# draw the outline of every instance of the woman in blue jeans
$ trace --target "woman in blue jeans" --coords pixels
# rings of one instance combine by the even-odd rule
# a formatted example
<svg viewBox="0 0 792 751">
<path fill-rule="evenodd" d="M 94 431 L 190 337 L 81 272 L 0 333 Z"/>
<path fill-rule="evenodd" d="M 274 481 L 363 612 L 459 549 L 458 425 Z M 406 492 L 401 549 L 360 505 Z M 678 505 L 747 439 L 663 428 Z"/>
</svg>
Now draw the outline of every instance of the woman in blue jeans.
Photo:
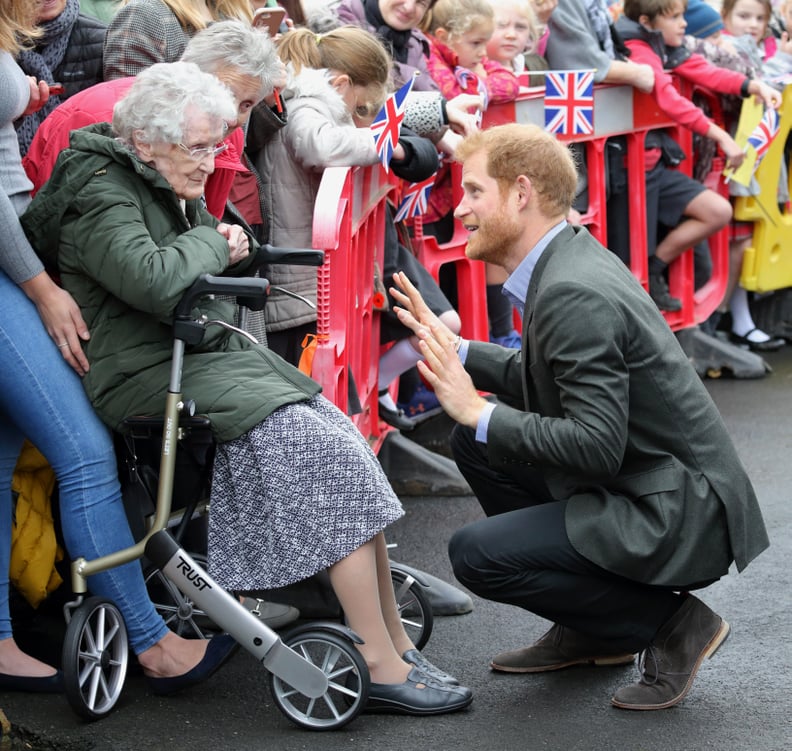
<svg viewBox="0 0 792 751">
<path fill-rule="evenodd" d="M 121 499 L 112 444 L 106 428 L 95 415 L 79 380 L 89 367 L 80 343 L 88 338 L 88 330 L 73 299 L 51 280 L 23 234 L 18 218 L 28 204 L 30 186 L 22 167 L 13 121 L 38 106 L 48 97 L 48 85 L 28 80 L 13 60 L 20 35 L 32 34 L 32 21 L 38 10 L 38 0 L 10 0 L 0 11 L 0 224 L 4 228 L 0 240 L 0 382 L 0 691 L 15 690 L 50 692 L 62 690 L 61 672 L 21 651 L 13 638 L 9 609 L 9 565 L 12 522 L 11 479 L 24 438 L 28 438 L 48 460 L 58 479 L 63 536 L 70 556 L 93 559 L 134 544 Z M 225 634 L 208 641 L 184 639 L 169 631 L 148 597 L 139 564 L 135 561 L 89 578 L 90 591 L 115 602 L 125 619 L 131 645 L 155 693 L 170 693 L 205 679 L 232 653 L 236 643 Z"/>
</svg>

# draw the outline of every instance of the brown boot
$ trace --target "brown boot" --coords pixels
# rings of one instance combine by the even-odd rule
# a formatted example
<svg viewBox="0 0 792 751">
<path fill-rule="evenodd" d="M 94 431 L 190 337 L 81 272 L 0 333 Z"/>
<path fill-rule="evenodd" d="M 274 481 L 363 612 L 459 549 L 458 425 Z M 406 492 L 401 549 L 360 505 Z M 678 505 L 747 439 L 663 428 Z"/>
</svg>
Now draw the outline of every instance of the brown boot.
<svg viewBox="0 0 792 751">
<path fill-rule="evenodd" d="M 514 673 L 534 673 L 556 670 L 576 665 L 583 665 L 587 664 L 601 666 L 630 664 L 634 659 L 634 655 L 623 652 L 614 652 L 613 648 L 603 644 L 597 640 L 556 624 L 536 642 L 531 646 L 498 654 L 492 659 L 490 666 L 493 670 Z"/>
<path fill-rule="evenodd" d="M 644 710 L 663 709 L 675 705 L 685 697 L 704 658 L 712 656 L 726 639 L 729 632 L 729 625 L 696 597 L 688 595 L 680 608 L 659 630 L 652 644 L 641 655 L 639 666 L 641 677 L 639 682 L 618 690 L 612 699 L 612 705 L 623 709 Z"/>
</svg>

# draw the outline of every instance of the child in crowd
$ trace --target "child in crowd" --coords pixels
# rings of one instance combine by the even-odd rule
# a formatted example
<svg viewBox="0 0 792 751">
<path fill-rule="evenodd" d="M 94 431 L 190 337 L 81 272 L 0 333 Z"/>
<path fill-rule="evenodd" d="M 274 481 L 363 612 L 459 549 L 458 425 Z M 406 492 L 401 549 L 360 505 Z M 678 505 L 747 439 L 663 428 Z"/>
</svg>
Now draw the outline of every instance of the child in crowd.
<svg viewBox="0 0 792 751">
<path fill-rule="evenodd" d="M 787 32 L 778 39 L 770 33 L 769 25 L 773 10 L 770 0 L 724 0 L 721 12 L 726 33 L 730 36 L 735 47 L 749 55 L 753 63 L 764 79 L 769 82 L 792 72 L 792 43 Z"/>
<path fill-rule="evenodd" d="M 495 25 L 493 8 L 487 0 L 437 0 L 425 29 L 430 42 L 430 53 L 427 66 L 431 76 L 438 84 L 444 96 L 451 98 L 463 93 L 480 93 L 484 99 L 485 109 L 488 104 L 513 101 L 519 93 L 519 82 L 512 71 L 499 62 L 487 57 L 486 47 L 494 31 Z M 520 336 L 514 329 L 512 321 L 512 307 L 501 291 L 507 274 L 500 268 L 487 263 L 487 302 L 491 339 L 507 346 L 520 346 Z M 424 231 L 437 237 L 440 243 L 447 242 L 453 234 L 453 191 L 450 166 L 446 164 L 441 167 L 429 198 L 427 212 L 423 215 Z"/>
<path fill-rule="evenodd" d="M 749 55 L 737 49 L 732 36 L 725 32 L 725 26 L 721 13 L 705 0 L 688 0 L 684 15 L 686 24 L 684 45 L 692 52 L 700 54 L 713 64 L 742 72 L 751 77 L 757 77 L 757 72 Z"/>
<path fill-rule="evenodd" d="M 376 36 L 356 26 L 345 26 L 320 35 L 306 29 L 296 29 L 283 36 L 278 47 L 281 59 L 291 67 L 292 78 L 282 94 L 290 112 L 286 126 L 258 153 L 255 166 L 260 175 L 266 176 L 261 188 L 266 212 L 270 219 L 270 242 L 276 245 L 311 247 L 313 206 L 325 166 L 375 165 L 379 160 L 369 126 L 386 98 L 392 62 Z M 404 431 L 415 425 L 399 413 L 387 387 L 402 373 L 414 367 L 420 358 L 417 341 L 390 311 L 382 316 L 381 331 L 382 342 L 397 342 L 379 359 L 380 417 Z M 292 347 L 316 328 L 316 310 L 291 296 L 273 295 L 267 305 L 268 338 L 271 347 L 294 362 Z M 425 268 L 398 241 L 394 222 L 386 222 L 383 278 L 389 280 L 397 269 L 403 271 L 426 291 L 438 316 L 458 332 L 462 326 L 459 317 Z M 415 182 L 429 177 L 438 167 L 437 151 L 429 140 L 409 135 L 403 130 L 390 165 L 396 175 Z M 316 270 L 297 266 L 271 266 L 267 274 L 270 281 L 312 301 L 316 301 Z"/>
<path fill-rule="evenodd" d="M 781 102 L 779 93 L 760 81 L 710 64 L 701 56 L 690 52 L 683 44 L 686 26 L 683 0 L 625 0 L 624 15 L 615 26 L 631 52 L 631 61 L 651 65 L 656 79 L 652 94 L 662 110 L 680 124 L 715 141 L 724 152 L 728 166 L 736 168 L 743 162 L 745 154 L 728 133 L 713 122 L 697 107 L 680 95 L 667 71 L 672 70 L 681 77 L 721 93 L 758 96 L 769 106 L 777 108 Z M 681 309 L 681 301 L 671 297 L 665 277 L 665 268 L 685 251 L 724 227 L 731 218 L 731 207 L 726 199 L 676 170 L 670 170 L 676 145 L 664 131 L 651 131 L 647 136 L 646 148 L 647 216 L 649 263 L 649 291 L 659 308 L 672 311 Z M 670 229 L 664 238 L 656 244 L 656 235 L 659 223 Z"/>
<path fill-rule="evenodd" d="M 768 25 L 772 12 L 772 6 L 769 0 L 724 0 L 721 7 L 721 13 L 724 23 L 726 33 L 736 38 L 747 36 L 754 52 L 758 59 L 765 61 L 774 56 L 778 48 L 776 38 L 769 33 Z"/>
<path fill-rule="evenodd" d="M 488 0 L 494 11 L 495 28 L 486 48 L 488 57 L 519 75 L 525 71 L 540 71 L 547 70 L 548 66 L 546 61 L 539 51 L 543 36 L 547 34 L 547 26 L 541 32 L 531 0 Z M 543 85 L 543 75 L 529 78 L 530 85 Z"/>
<path fill-rule="evenodd" d="M 718 43 L 716 42 L 721 39 L 724 26 L 721 16 L 717 10 L 705 0 L 688 0 L 684 10 L 684 16 L 686 23 L 685 35 Z"/>
<path fill-rule="evenodd" d="M 493 35 L 495 26 L 493 9 L 487 0 L 438 0 L 434 6 L 426 28 L 430 39 L 429 72 L 445 96 L 451 98 L 461 93 L 484 94 L 488 103 L 508 102 L 514 100 L 519 92 L 519 83 L 511 70 L 499 62 L 487 57 L 487 45 Z"/>
<path fill-rule="evenodd" d="M 724 0 L 721 11 L 724 28 L 723 39 L 732 46 L 737 58 L 722 57 L 716 61 L 718 65 L 741 70 L 746 63 L 751 66 L 752 74 L 781 90 L 784 85 L 783 80 L 792 73 L 792 45 L 786 32 L 777 39 L 770 33 L 769 24 L 774 10 L 769 0 Z M 730 241 L 729 245 L 730 267 L 729 281 L 723 302 L 709 323 L 711 328 L 716 326 L 727 330 L 732 341 L 757 351 L 773 351 L 783 346 L 784 339 L 771 337 L 756 327 L 750 311 L 748 293 L 739 283 L 743 256 L 753 237 L 753 222 L 733 220 L 730 226 Z M 782 173 L 779 177 L 779 200 L 784 200 L 788 194 L 787 177 L 782 164 Z M 753 191 L 755 184 L 747 188 L 732 182 L 730 189 L 733 196 L 744 195 Z"/>
<path fill-rule="evenodd" d="M 736 50 L 731 37 L 723 33 L 725 27 L 720 12 L 704 0 L 688 0 L 684 15 L 686 23 L 684 46 L 692 53 L 697 53 L 714 65 L 737 71 L 751 78 L 758 77 L 757 72 L 748 54 Z M 693 140 L 694 163 L 692 167 L 692 175 L 702 183 L 712 170 L 713 160 L 718 152 L 716 142 L 695 133 Z M 742 99 L 738 96 L 724 95 L 719 99 L 724 120 L 728 124 L 737 122 L 742 106 Z M 711 115 L 710 105 L 707 97 L 694 93 L 693 102 L 707 114 Z"/>
</svg>

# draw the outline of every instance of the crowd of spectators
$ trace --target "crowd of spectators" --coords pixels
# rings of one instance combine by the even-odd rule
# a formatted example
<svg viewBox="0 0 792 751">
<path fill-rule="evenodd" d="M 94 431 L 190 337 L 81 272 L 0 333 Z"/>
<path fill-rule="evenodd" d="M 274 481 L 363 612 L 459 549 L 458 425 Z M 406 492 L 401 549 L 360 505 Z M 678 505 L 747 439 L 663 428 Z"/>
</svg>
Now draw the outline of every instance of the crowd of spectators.
<svg viewBox="0 0 792 751">
<path fill-rule="evenodd" d="M 596 82 L 630 85 L 656 95 L 661 108 L 681 117 L 671 78 L 657 74 L 670 67 L 683 78 L 694 68 L 699 78 L 708 75 L 686 58 L 704 59 L 735 73 L 718 72 L 718 80 L 740 81 L 739 72 L 753 82 L 741 94 L 761 94 L 766 103 L 771 101 L 764 81 L 780 79 L 792 66 L 783 19 L 784 5 L 775 9 L 768 0 L 726 0 L 721 10 L 700 0 L 688 4 L 655 3 L 641 22 L 643 4 L 574 0 L 558 8 L 556 0 L 376 0 L 294 1 L 279 4 L 288 12 L 281 32 L 305 26 L 318 35 L 340 25 L 356 24 L 377 36 L 393 59 L 392 87 L 414 78 L 413 90 L 443 94 L 431 104 L 443 110 L 430 125 L 414 127 L 419 136 L 429 136 L 442 160 L 422 223 L 423 231 L 446 243 L 453 233 L 451 170 L 448 162 L 460 137 L 473 127 L 460 119 L 466 114 L 480 122 L 486 106 L 517 97 L 521 84 L 542 85 L 543 69 L 593 69 Z M 38 21 L 45 34 L 18 56 L 22 69 L 41 80 L 65 84 L 63 93 L 53 93 L 41 108 L 15 123 L 23 157 L 40 123 L 61 101 L 98 81 L 132 76 L 153 63 L 179 60 L 191 35 L 221 17 L 250 22 L 257 8 L 278 5 L 272 1 L 223 0 L 189 3 L 182 0 L 96 0 L 79 5 L 78 0 L 45 2 Z M 688 247 L 696 247 L 697 287 L 709 270 L 707 238 L 730 223 L 730 274 L 725 297 L 707 327 L 723 327 L 734 342 L 759 351 L 778 349 L 784 342 L 757 329 L 750 315 L 750 295 L 738 285 L 743 250 L 750 242 L 752 223 L 730 222 L 731 208 L 714 192 L 682 179 L 675 169 L 679 152 L 665 131 L 654 131 L 647 139 L 647 245 L 649 256 L 649 291 L 660 310 L 678 311 L 682 302 L 668 292 L 668 266 Z M 244 146 L 237 136 L 215 166 L 234 184 L 228 191 L 210 191 L 211 211 L 221 218 L 228 196 L 262 240 L 272 240 L 271 213 L 262 196 L 276 181 L 246 169 L 263 153 L 263 144 L 281 127 L 275 112 L 254 117 Z M 623 168 L 624 139 L 609 139 L 608 247 L 628 262 L 630 252 L 629 223 Z M 514 347 L 520 345 L 512 308 L 502 294 L 503 270 L 487 263 L 487 305 L 491 340 Z M 402 429 L 409 429 L 413 394 L 425 401 L 425 387 L 409 372 L 409 358 L 393 356 L 400 361 L 387 375 L 403 375 L 398 410 L 383 387 L 382 415 Z M 311 314 L 297 310 L 293 302 L 281 299 L 272 306 L 272 315 L 282 305 L 297 316 L 292 324 L 273 319 L 270 330 L 294 328 L 278 351 L 296 361 Z M 732 85 L 724 98 L 730 118 L 723 129 L 709 121 L 717 144 L 735 167 L 742 151 L 731 138 L 738 113 L 730 102 L 741 95 Z M 657 41 L 656 19 L 670 18 L 674 11 L 684 21 L 677 53 L 660 40 L 660 58 L 645 54 Z M 693 123 L 705 168 L 714 147 L 701 142 L 703 116 L 686 107 L 682 123 Z M 586 211 L 586 176 L 584 151 L 578 147 L 581 181 L 576 208 Z M 430 101 L 413 105 L 413 122 L 423 123 Z M 455 300 L 454 280 L 442 279 L 441 286 L 450 299 Z M 38 188 L 35 164 L 28 160 L 25 166 Z M 96 37 L 105 39 L 97 51 Z"/>
<path fill-rule="evenodd" d="M 437 174 L 422 229 L 443 244 L 454 234 L 454 173 L 449 165 L 461 141 L 481 128 L 483 112 L 490 106 L 515 100 L 525 88 L 542 86 L 545 70 L 593 69 L 595 82 L 629 86 L 654 96 L 661 110 L 698 135 L 697 152 L 705 164 L 717 147 L 730 167 L 738 167 L 745 155 L 734 140 L 739 98 L 756 97 L 777 110 L 785 75 L 792 74 L 792 2 L 775 8 L 769 0 L 724 0 L 722 10 L 698 0 L 13 0 L 0 14 L 0 81 L 14 94 L 0 101 L 0 209 L 9 230 L 0 253 L 3 306 L 11 306 L 24 325 L 8 336 L 31 338 L 19 331 L 33 327 L 48 358 L 29 366 L 61 373 L 78 396 L 62 416 L 61 429 L 78 436 L 77 424 L 91 424 L 102 477 L 84 467 L 90 461 L 77 449 L 53 448 L 40 415 L 17 410 L 26 398 L 32 405 L 50 400 L 15 396 L 1 410 L 4 421 L 0 567 L 8 569 L 10 476 L 24 436 L 36 443 L 54 467 L 62 488 L 63 516 L 85 511 L 85 492 L 102 483 L 104 503 L 117 516 L 121 504 L 113 472 L 106 468 L 111 449 L 79 382 L 113 429 L 118 421 L 103 410 L 97 372 L 114 381 L 107 360 L 88 377 L 98 288 L 113 289 L 106 266 L 96 264 L 95 288 L 69 287 L 68 272 L 63 280 L 78 301 L 55 285 L 23 233 L 19 218 L 38 191 L 63 202 L 63 185 L 49 178 L 89 179 L 67 156 L 132 150 L 135 159 L 116 176 L 120 184 L 134 176 L 136 159 L 162 175 L 182 208 L 184 238 L 202 228 L 214 227 L 232 249 L 224 265 L 245 258 L 248 241 L 310 247 L 312 206 L 325 167 L 375 164 L 380 159 L 367 129 L 391 91 L 412 80 L 403 129 L 389 165 L 406 184 Z M 749 293 L 738 285 L 743 254 L 753 226 L 733 221 L 730 201 L 675 169 L 680 149 L 665 130 L 646 134 L 647 247 L 650 295 L 659 310 L 677 312 L 683 304 L 669 293 L 668 268 L 688 247 L 707 257 L 707 239 L 729 224 L 731 272 L 725 296 L 711 324 L 724 327 L 730 341 L 758 352 L 781 348 L 785 342 L 762 331 L 752 322 Z M 379 682 L 371 686 L 382 707 L 393 699 L 393 690 L 380 687 L 404 684 L 396 700 L 414 714 L 451 711 L 467 705 L 471 696 L 456 681 L 418 656 L 392 621 L 389 601 L 379 611 L 359 613 L 348 582 L 361 574 L 362 559 L 345 569 L 337 567 L 360 549 L 376 578 L 370 581 L 369 595 L 387 600 L 375 581 L 383 561 L 381 529 L 401 512 L 383 489 L 387 483 L 370 468 L 363 450 L 362 470 L 383 483 L 373 493 L 385 510 L 366 535 L 378 535 L 368 548 L 358 536 L 344 550 L 334 548 L 316 564 L 335 566 L 339 594 L 374 646 L 367 652 Z M 128 133 L 126 147 L 118 147 L 108 124 L 121 112 L 130 123 L 138 121 L 121 106 L 144 72 L 144 84 L 161 63 L 182 65 L 176 78 L 190 76 L 191 64 L 221 82 L 235 113 L 225 117 L 227 127 L 211 134 L 211 143 L 170 143 L 160 134 L 146 141 L 142 123 Z M 415 364 L 425 357 L 417 337 L 391 310 L 400 302 L 392 295 L 382 317 L 382 352 L 378 358 L 380 418 L 408 432 L 415 427 L 416 399 L 422 411 L 438 406 Z M 296 366 L 316 326 L 316 270 L 275 265 L 266 271 L 288 293 L 271 298 L 266 321 L 273 357 Z M 134 643 L 153 686 L 191 686 L 180 679 L 198 666 L 206 678 L 232 651 L 229 644 L 205 649 L 173 640 L 147 604 Z M 446 329 L 458 335 L 454 280 L 434 280 L 409 250 L 409 230 L 386 220 L 384 278 L 402 270 Z M 60 672 L 20 652 L 12 637 L 8 614 L 8 580 L 0 590 L 0 687 L 59 691 Z M 625 138 L 609 138 L 608 247 L 626 262 L 631 254 L 624 173 Z M 488 262 L 486 295 L 491 341 L 509 348 L 521 347 L 520 324 L 503 286 L 507 276 L 498 263 Z M 676 93 L 668 70 L 723 94 L 728 122 L 719 125 Z M 230 37 L 243 38 L 253 28 L 255 10 L 280 5 L 286 10 L 286 20 L 257 54 L 240 54 Z M 78 235 L 88 238 L 90 216 L 115 221 L 105 195 L 97 197 L 102 209 L 64 202 L 61 229 L 78 226 Z M 145 601 L 142 583 L 129 569 L 104 576 L 97 585 L 125 603 Z M 586 151 L 575 146 L 579 180 L 570 220 L 586 212 Z M 163 155 L 164 143 L 200 162 L 198 178 L 175 166 L 178 160 Z M 87 554 L 79 539 L 93 537 L 66 525 L 70 554 Z M 92 556 L 127 539 L 107 535 Z M 172 233 L 158 226 L 156 243 L 175 242 Z M 316 397 L 295 375 L 304 392 L 285 404 Z M 42 381 L 44 395 L 64 385 Z M 89 477 L 78 482 L 69 473 L 76 467 Z M 26 222 L 37 243 L 51 244 Z M 69 272 L 87 274 L 73 258 Z M 221 116 L 209 106 L 201 113 L 211 119 Z M 14 360 L 24 381 L 23 356 Z M 242 454 L 227 450 L 227 464 Z M 99 526 L 86 515 L 80 524 Z"/>
</svg>

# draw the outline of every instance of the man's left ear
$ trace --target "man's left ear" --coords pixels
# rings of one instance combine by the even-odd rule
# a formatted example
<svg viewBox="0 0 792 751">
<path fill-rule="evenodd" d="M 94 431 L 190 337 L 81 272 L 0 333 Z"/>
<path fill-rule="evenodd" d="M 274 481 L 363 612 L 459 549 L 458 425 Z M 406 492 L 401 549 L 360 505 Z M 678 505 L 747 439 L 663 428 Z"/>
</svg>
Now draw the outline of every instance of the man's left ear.
<svg viewBox="0 0 792 751">
<path fill-rule="evenodd" d="M 529 178 L 524 175 L 520 175 L 517 179 L 515 185 L 516 190 L 515 193 L 518 204 L 518 208 L 522 209 L 526 207 L 530 199 L 532 192 L 532 186 Z"/>
</svg>

